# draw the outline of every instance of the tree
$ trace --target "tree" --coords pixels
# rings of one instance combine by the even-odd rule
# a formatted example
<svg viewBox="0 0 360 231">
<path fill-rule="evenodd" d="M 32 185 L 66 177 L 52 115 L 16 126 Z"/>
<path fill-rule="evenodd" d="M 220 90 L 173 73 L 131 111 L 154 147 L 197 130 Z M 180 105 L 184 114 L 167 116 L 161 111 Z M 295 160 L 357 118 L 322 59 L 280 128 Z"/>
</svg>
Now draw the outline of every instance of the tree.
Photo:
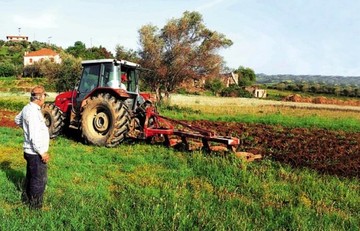
<svg viewBox="0 0 360 231">
<path fill-rule="evenodd" d="M 60 64 L 54 63 L 47 61 L 41 62 L 41 71 L 42 75 L 46 77 L 50 83 L 54 84 L 56 91 L 59 92 L 67 91 L 73 89 L 75 85 L 79 80 L 81 73 L 81 59 L 65 53 L 65 52 L 60 53 L 62 61 Z"/>
<path fill-rule="evenodd" d="M 250 86 L 254 83 L 256 82 L 256 75 L 254 71 L 250 68 L 246 68 L 242 66 L 241 66 L 234 72 L 237 73 L 239 76 L 239 81 L 238 85 L 242 87 Z"/>
<path fill-rule="evenodd" d="M 15 76 L 16 74 L 16 68 L 14 64 L 6 62 L 0 62 L 0 77 L 6 77 Z"/>
<path fill-rule="evenodd" d="M 224 85 L 219 78 L 212 78 L 214 79 L 210 79 L 206 80 L 204 88 L 209 90 L 215 95 L 217 95 L 224 87 Z"/>
<path fill-rule="evenodd" d="M 276 85 L 276 89 L 281 91 L 285 90 L 286 86 L 284 82 L 282 82 L 277 84 Z"/>
<path fill-rule="evenodd" d="M 139 29 L 140 44 L 141 48 L 139 52 L 141 59 L 141 63 L 143 67 L 153 70 L 145 79 L 148 84 L 156 93 L 159 98 L 161 97 L 161 90 L 164 90 L 166 96 L 178 86 L 182 82 L 190 78 L 197 79 L 205 75 L 211 77 L 218 76 L 223 59 L 220 55 L 217 54 L 218 49 L 228 47 L 232 45 L 232 41 L 228 39 L 222 34 L 211 30 L 205 27 L 201 14 L 197 12 L 192 12 L 186 11 L 181 18 L 169 20 L 165 26 L 160 30 L 155 26 L 151 25 L 146 25 Z"/>
<path fill-rule="evenodd" d="M 32 41 L 34 42 L 31 42 L 29 49 L 29 51 L 36 51 L 42 49 L 40 48 L 44 48 L 46 47 L 46 43 L 41 42 L 37 41 Z"/>
<path fill-rule="evenodd" d="M 253 95 L 242 87 L 239 86 L 235 84 L 231 84 L 229 87 L 222 89 L 221 94 L 221 96 L 228 97 L 238 97 L 251 98 L 252 96 Z"/>
<path fill-rule="evenodd" d="M 74 46 L 71 46 L 66 49 L 66 53 L 67 52 L 77 58 L 80 57 L 84 57 L 86 52 L 86 47 L 84 43 L 80 41 L 76 41 L 74 44 Z"/>
<path fill-rule="evenodd" d="M 82 58 L 87 60 L 96 59 L 108 59 L 113 58 L 113 56 L 111 52 L 107 51 L 107 49 L 101 46 L 97 47 L 87 48 L 81 57 Z"/>
<path fill-rule="evenodd" d="M 116 45 L 115 52 L 115 58 L 118 60 L 126 60 L 137 63 L 139 62 L 139 57 L 137 52 L 131 49 L 127 49 L 124 47 L 120 45 Z"/>
<path fill-rule="evenodd" d="M 106 50 L 106 48 L 102 47 L 103 46 L 88 48 L 86 48 L 86 46 L 83 42 L 79 41 L 75 42 L 74 46 L 71 46 L 66 49 L 66 52 L 70 54 L 76 58 L 80 58 L 88 60 L 93 59 L 106 59 L 113 58 L 113 56 L 111 52 Z"/>
</svg>

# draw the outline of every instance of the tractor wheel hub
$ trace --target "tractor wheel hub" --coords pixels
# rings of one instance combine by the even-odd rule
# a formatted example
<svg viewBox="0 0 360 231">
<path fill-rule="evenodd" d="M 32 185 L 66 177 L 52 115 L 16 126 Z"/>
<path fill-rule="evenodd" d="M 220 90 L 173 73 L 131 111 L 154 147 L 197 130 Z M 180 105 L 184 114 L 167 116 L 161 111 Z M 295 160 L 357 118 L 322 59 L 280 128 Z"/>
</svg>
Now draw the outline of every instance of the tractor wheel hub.
<svg viewBox="0 0 360 231">
<path fill-rule="evenodd" d="M 94 119 L 93 122 L 94 128 L 99 132 L 104 132 L 108 129 L 109 123 L 109 119 L 105 112 L 101 112 L 97 114 L 96 114 Z"/>
</svg>

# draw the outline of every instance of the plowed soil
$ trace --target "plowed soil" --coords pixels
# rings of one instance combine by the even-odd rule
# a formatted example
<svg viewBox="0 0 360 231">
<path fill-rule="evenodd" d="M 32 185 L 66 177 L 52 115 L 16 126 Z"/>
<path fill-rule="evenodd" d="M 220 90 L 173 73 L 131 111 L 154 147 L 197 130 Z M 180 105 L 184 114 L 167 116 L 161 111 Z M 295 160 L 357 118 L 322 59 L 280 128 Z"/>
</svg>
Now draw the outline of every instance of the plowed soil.
<svg viewBox="0 0 360 231">
<path fill-rule="evenodd" d="M 0 126 L 3 127 L 16 127 L 16 125 L 14 121 L 14 119 L 16 115 L 16 113 L 11 111 L 4 110 L 0 110 Z"/>
<path fill-rule="evenodd" d="M 291 94 L 293 95 L 289 95 L 284 98 L 283 101 L 298 102 L 309 103 L 320 104 L 324 104 L 352 106 L 360 106 L 360 100 L 355 99 L 347 100 L 341 100 L 330 98 L 322 97 L 324 96 L 318 97 L 304 97 L 300 95 L 296 94 Z"/>
<path fill-rule="evenodd" d="M 196 121 L 191 124 L 201 127 L 211 128 L 221 135 L 229 135 L 239 137 L 241 144 L 238 150 L 249 152 L 255 154 L 260 154 L 264 157 L 285 163 L 295 167 L 308 167 L 322 173 L 348 177 L 360 177 L 360 133 L 348 133 L 340 131 L 330 131 L 322 129 L 292 128 L 288 128 L 280 126 L 274 126 L 259 124 L 250 124 L 222 122 Z"/>
<path fill-rule="evenodd" d="M 320 129 L 294 128 L 288 128 L 280 126 L 274 126 L 259 124 L 251 124 L 224 122 L 195 121 L 187 122 L 199 127 L 210 128 L 215 131 L 220 135 L 230 135 L 240 138 L 241 142 L 240 146 L 238 150 L 243 151 L 250 152 L 254 154 L 260 154 L 265 158 L 269 158 L 298 168 L 305 167 L 313 169 L 321 173 L 341 176 L 346 177 L 353 177 L 360 178 L 360 133 L 348 133 L 340 131 L 331 131 Z M 0 126 L 11 127 L 15 127 L 14 118 L 16 114 L 15 112 L 0 110 Z"/>
</svg>

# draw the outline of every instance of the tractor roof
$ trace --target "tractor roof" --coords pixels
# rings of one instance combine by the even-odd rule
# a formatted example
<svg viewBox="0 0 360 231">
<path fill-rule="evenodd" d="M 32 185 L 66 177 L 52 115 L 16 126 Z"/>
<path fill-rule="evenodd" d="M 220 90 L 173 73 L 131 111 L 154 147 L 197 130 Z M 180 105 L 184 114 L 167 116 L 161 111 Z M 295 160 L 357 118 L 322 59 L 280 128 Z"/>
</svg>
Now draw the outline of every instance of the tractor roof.
<svg viewBox="0 0 360 231">
<path fill-rule="evenodd" d="M 82 61 L 82 64 L 86 64 L 103 63 L 114 63 L 123 65 L 127 66 L 136 67 L 140 67 L 140 65 L 129 61 L 123 60 L 107 59 L 97 59 L 95 60 L 86 60 Z"/>
</svg>

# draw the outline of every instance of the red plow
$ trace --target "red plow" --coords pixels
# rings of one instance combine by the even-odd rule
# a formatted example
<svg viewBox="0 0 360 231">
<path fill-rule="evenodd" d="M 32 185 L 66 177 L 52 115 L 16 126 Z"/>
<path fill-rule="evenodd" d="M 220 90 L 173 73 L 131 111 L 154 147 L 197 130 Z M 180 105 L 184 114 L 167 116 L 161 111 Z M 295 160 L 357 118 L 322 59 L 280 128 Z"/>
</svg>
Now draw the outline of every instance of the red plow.
<svg viewBox="0 0 360 231">
<path fill-rule="evenodd" d="M 146 139 L 156 139 L 164 142 L 168 146 L 181 148 L 183 150 L 188 151 L 200 148 L 204 151 L 208 153 L 213 151 L 218 152 L 230 152 L 235 153 L 236 156 L 249 160 L 261 158 L 261 155 L 252 155 L 251 153 L 237 152 L 237 149 L 240 143 L 239 139 L 235 137 L 218 135 L 213 131 L 191 125 L 181 121 L 176 120 L 163 116 L 159 115 L 154 107 L 148 107 L 146 110 L 146 119 L 144 127 L 144 131 Z"/>
</svg>

